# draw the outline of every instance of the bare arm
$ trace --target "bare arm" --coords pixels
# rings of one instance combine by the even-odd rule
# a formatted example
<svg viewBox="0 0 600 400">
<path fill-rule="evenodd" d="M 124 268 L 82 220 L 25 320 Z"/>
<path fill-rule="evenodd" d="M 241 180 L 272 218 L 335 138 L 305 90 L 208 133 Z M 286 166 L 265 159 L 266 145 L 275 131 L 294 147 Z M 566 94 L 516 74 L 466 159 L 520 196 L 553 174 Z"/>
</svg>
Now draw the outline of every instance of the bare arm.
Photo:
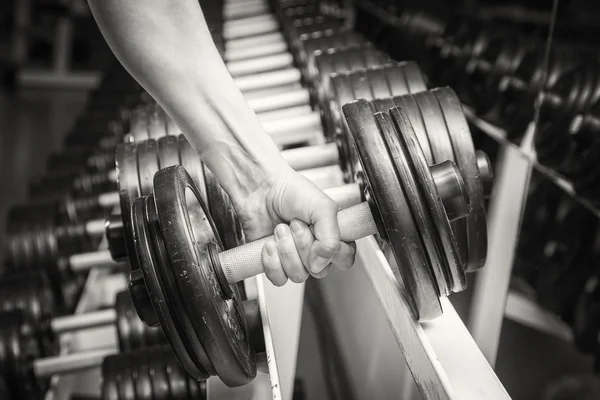
<svg viewBox="0 0 600 400">
<path fill-rule="evenodd" d="M 141 1 L 105 0 L 89 0 L 92 12 L 107 42 L 120 61 L 130 73 L 157 101 L 178 125 L 235 203 L 239 204 L 275 171 L 285 170 L 287 166 L 270 138 L 261 127 L 255 114 L 248 106 L 227 70 L 213 42 L 202 12 L 197 0 L 145 0 Z"/>
<path fill-rule="evenodd" d="M 248 106 L 227 70 L 213 42 L 197 0 L 88 0 L 95 18 L 110 47 L 125 67 L 146 90 L 152 95 L 179 126 L 231 198 L 248 240 L 254 240 L 272 234 L 275 228 L 275 240 L 267 243 L 263 249 L 263 263 L 267 277 L 276 285 L 282 285 L 288 278 L 296 282 L 303 282 L 310 272 L 317 277 L 325 276 L 333 264 L 343 269 L 353 265 L 355 250 L 352 244 L 341 243 L 337 217 L 337 205 L 318 188 L 288 166 L 282 158 L 272 140 L 261 127 L 255 114 Z"/>
</svg>

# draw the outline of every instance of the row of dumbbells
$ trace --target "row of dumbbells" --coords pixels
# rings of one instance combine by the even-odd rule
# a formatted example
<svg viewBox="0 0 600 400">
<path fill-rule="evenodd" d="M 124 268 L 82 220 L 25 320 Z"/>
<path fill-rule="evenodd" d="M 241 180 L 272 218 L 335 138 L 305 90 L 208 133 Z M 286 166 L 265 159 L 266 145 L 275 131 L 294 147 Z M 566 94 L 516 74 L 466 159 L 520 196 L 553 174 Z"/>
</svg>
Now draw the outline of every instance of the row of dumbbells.
<svg viewBox="0 0 600 400">
<path fill-rule="evenodd" d="M 600 287 L 598 283 L 598 262 L 599 256 L 597 243 L 598 219 L 587 209 L 542 175 L 538 173 L 532 176 L 516 257 L 514 274 L 526 282 L 528 289 L 524 292 L 530 296 L 545 309 L 557 315 L 572 328 L 575 343 L 581 351 L 593 355 L 596 369 L 600 368 Z"/>
<path fill-rule="evenodd" d="M 11 211 L 7 232 L 9 239 L 8 273 L 0 279 L 0 317 L 3 322 L 0 332 L 1 355 L 0 362 L 2 398 L 43 398 L 51 375 L 76 372 L 102 365 L 103 380 L 102 397 L 114 399 L 136 398 L 171 399 L 205 398 L 206 383 L 192 380 L 184 373 L 168 346 L 132 351 L 139 348 L 167 344 L 161 329 L 147 327 L 138 317 L 127 291 L 117 296 L 114 308 L 77 316 L 64 316 L 76 303 L 82 280 L 72 279 L 74 274 L 48 274 L 56 269 L 48 267 L 55 262 L 63 273 L 66 260 L 60 257 L 81 249 L 97 246 L 97 241 L 90 240 L 103 231 L 104 221 L 89 221 L 78 227 L 64 224 L 104 215 L 106 210 L 118 205 L 118 195 L 111 193 L 85 198 L 80 195 L 115 189 L 114 162 L 114 145 L 123 140 L 144 140 L 152 135 L 146 124 L 148 107 L 134 109 L 150 100 L 119 66 L 107 73 L 101 86 L 92 94 L 86 110 L 76 123 L 73 133 L 65 138 L 66 153 L 52 155 L 48 162 L 48 175 L 34 180 L 31 185 L 31 194 L 37 201 L 33 204 L 16 207 Z M 122 355 L 110 355 L 116 351 L 111 348 L 57 356 L 58 341 L 61 334 L 111 324 L 115 324 L 120 350 L 129 352 Z M 143 125 L 136 130 L 131 125 L 137 123 Z M 94 134 L 106 127 L 100 136 Z M 101 151 L 90 151 L 100 146 Z M 104 174 L 111 167 L 112 173 Z M 14 257 L 15 253 L 25 258 Z M 135 137 L 136 132 L 144 136 Z"/>
<path fill-rule="evenodd" d="M 471 146 L 462 147 L 466 138 L 462 137 L 463 141 L 460 146 L 456 136 L 465 131 L 464 119 L 460 105 L 451 91 L 445 90 L 439 90 L 435 92 L 424 92 L 420 94 L 403 98 L 398 97 L 374 102 L 368 106 L 361 104 L 354 115 L 369 119 L 371 107 L 378 107 L 383 110 L 387 110 L 390 106 L 407 104 L 406 108 L 412 119 L 398 111 L 398 115 L 393 117 L 396 124 L 405 123 L 410 120 L 412 125 L 417 125 L 416 132 L 413 136 L 414 141 L 404 145 L 411 146 L 412 154 L 421 154 L 419 146 L 413 147 L 417 142 L 422 146 L 427 148 L 432 159 L 434 154 L 440 154 L 444 145 L 448 146 L 457 153 L 457 163 L 462 165 L 462 169 L 471 168 L 466 175 L 465 181 L 470 183 L 463 184 L 460 178 L 461 174 L 450 164 L 446 164 L 433 168 L 434 173 L 427 182 L 427 175 L 422 168 L 425 165 L 435 163 L 435 159 L 426 161 L 425 155 L 410 162 L 420 166 L 421 179 L 418 183 L 425 188 L 429 189 L 422 191 L 414 180 L 410 182 L 410 177 L 416 173 L 415 166 L 404 166 L 403 172 L 399 172 L 403 180 L 399 186 L 407 190 L 417 191 L 420 195 L 410 200 L 411 208 L 406 203 L 403 209 L 417 213 L 411 217 L 411 213 L 404 215 L 405 221 L 395 221 L 403 225 L 409 225 L 411 218 L 416 218 L 419 229 L 413 226 L 412 241 L 420 249 L 411 254 L 407 263 L 405 250 L 400 248 L 401 244 L 391 240 L 397 246 L 396 250 L 405 265 L 401 265 L 405 280 L 413 281 L 410 287 L 411 294 L 415 299 L 416 314 L 423 319 L 428 319 L 440 314 L 441 310 L 434 305 L 439 294 L 447 294 L 451 291 L 461 290 L 464 286 L 464 271 L 469 262 L 459 260 L 457 247 L 454 243 L 453 233 L 448 229 L 443 232 L 437 232 L 438 226 L 444 220 L 459 218 L 467 212 L 463 191 L 468 191 L 471 208 L 479 209 L 476 214 L 471 214 L 470 222 L 465 224 L 461 235 L 456 235 L 464 242 L 462 246 L 463 250 L 471 250 L 472 245 L 475 252 L 480 251 L 477 247 L 482 245 L 476 241 L 475 229 L 480 227 L 477 223 L 481 224 L 481 205 L 472 199 L 478 196 L 480 202 L 489 185 L 489 167 L 485 158 L 481 156 L 477 157 Z M 179 152 L 179 144 L 183 142 L 182 138 L 164 138 L 168 140 L 149 141 L 145 144 L 141 143 L 121 145 L 117 153 L 117 160 L 119 167 L 117 171 L 121 197 L 121 210 L 132 215 L 123 221 L 124 228 L 120 238 L 131 236 L 130 240 L 125 240 L 130 246 L 121 244 L 112 246 L 113 252 L 118 253 L 117 249 L 126 249 L 131 264 L 139 264 L 138 268 L 133 267 L 132 283 L 134 299 L 141 300 L 136 303 L 138 312 L 146 321 L 156 322 L 156 316 L 152 316 L 152 311 L 149 306 L 160 307 L 155 303 L 149 305 L 147 299 L 140 298 L 144 293 L 158 296 L 166 294 L 158 288 L 170 279 L 163 274 L 175 268 L 164 260 L 156 259 L 157 254 L 149 254 L 139 247 L 147 245 L 148 235 L 145 243 L 141 238 L 146 229 L 146 223 L 138 217 L 147 213 L 139 206 L 131 211 L 131 202 L 142 194 L 152 195 L 151 179 L 158 168 L 169 165 L 178 164 L 181 157 Z M 392 90 L 399 90 L 399 94 L 410 93 L 406 79 L 407 71 L 400 73 L 397 65 L 384 68 L 376 67 L 367 72 L 363 71 L 357 74 L 350 74 L 340 75 L 340 87 L 347 97 L 341 99 L 351 100 L 360 96 L 373 98 L 387 86 L 388 93 Z M 215 238 L 231 236 L 230 243 L 239 242 L 239 234 L 232 234 L 237 226 L 232 216 L 231 211 L 222 206 L 211 209 L 211 196 L 223 196 L 218 187 L 211 192 L 206 185 L 206 176 L 210 174 L 203 169 L 198 159 L 197 166 L 186 167 L 192 178 L 188 183 L 200 192 L 205 192 L 207 196 L 199 196 L 208 202 L 212 217 L 216 220 L 215 225 L 224 227 Z M 358 169 L 356 163 L 359 158 L 364 162 L 364 157 L 359 157 L 349 144 L 349 134 L 345 125 L 341 119 L 339 107 L 347 101 L 338 101 L 331 112 L 337 114 L 330 118 L 326 111 L 319 110 L 319 116 L 324 118 L 325 125 L 329 124 L 334 125 L 329 137 L 338 144 L 328 148 L 336 147 L 338 160 L 341 154 L 346 154 L 346 159 L 342 165 L 346 171 L 344 175 L 348 181 L 354 180 L 357 175 L 363 179 L 362 175 L 354 172 Z M 198 377 L 198 371 L 202 376 L 214 374 L 227 378 L 226 383 L 234 385 L 244 383 L 252 378 L 252 372 L 251 365 L 238 367 L 251 367 L 246 371 L 235 371 L 215 370 L 216 366 L 201 364 L 200 366 L 184 362 L 191 357 L 180 350 L 177 357 L 189 373 L 196 369 L 194 376 Z M 387 212 L 378 208 L 378 213 L 385 212 L 381 217 L 384 222 L 365 224 L 370 229 L 359 233 L 362 235 L 379 231 L 384 239 L 392 239 L 386 229 L 387 214 L 393 219 L 400 219 L 389 207 L 389 203 Z M 188 324 L 198 324 L 199 317 L 193 318 L 189 316 L 187 331 L 167 329 L 170 340 L 171 346 L 177 348 L 173 343 L 184 338 L 189 341 L 193 341 L 192 333 L 196 327 Z M 338 191 L 338 200 L 352 203 L 360 200 L 360 191 L 356 190 L 359 186 L 344 187 Z M 218 277 L 227 299 L 221 299 L 220 306 L 225 305 L 231 308 L 231 303 L 238 304 L 236 294 L 227 282 L 223 282 L 223 277 Z M 214 351 L 217 358 L 224 358 L 228 354 L 232 354 L 231 343 L 220 343 L 218 348 L 206 350 Z M 437 217 L 432 216 L 427 213 L 423 213 L 427 208 L 418 200 L 425 201 L 421 196 L 427 198 L 437 206 L 433 208 L 438 213 Z M 177 243 L 181 243 L 181 237 L 161 233 L 153 240 L 166 243 L 173 240 Z M 185 180 L 186 175 L 179 169 L 169 168 L 160 176 L 175 177 Z M 225 258 L 221 263 L 223 269 L 236 269 L 238 264 L 234 255 L 229 261 Z M 215 338 L 208 334 L 199 334 L 196 329 L 197 339 L 208 348 L 207 342 Z M 431 143 L 433 137 L 438 141 L 438 135 L 432 136 L 427 136 L 428 131 L 445 132 L 448 138 L 440 134 L 443 143 Z M 160 270 L 163 276 L 152 282 L 148 275 L 151 270 L 156 271 Z M 360 207 L 359 218 L 368 218 L 371 208 Z M 180 301 L 172 298 L 164 303 L 173 307 L 181 307 Z M 354 49 L 340 50 L 336 56 L 340 57 L 346 50 L 347 54 L 363 50 L 358 47 Z M 170 313 L 171 317 L 177 316 L 179 323 L 185 326 L 185 316 L 179 316 L 179 313 Z M 342 60 L 351 69 L 355 65 L 350 65 L 349 59 L 358 62 L 347 55 Z M 382 189 L 383 193 L 371 193 L 370 197 L 380 199 L 387 191 Z M 474 270 L 481 261 L 481 255 L 477 261 L 472 262 L 469 268 Z M 367 81 L 367 86 L 357 88 L 353 82 L 359 83 Z M 422 267 L 430 262 L 436 265 L 432 270 Z M 365 147 L 373 146 L 371 140 L 367 135 Z M 382 188 L 382 180 L 369 184 Z M 447 153 L 448 158 L 438 160 L 443 161 L 455 158 L 454 154 Z M 395 202 L 405 197 L 399 193 L 396 193 Z M 414 67 L 410 65 L 406 70 L 411 72 L 414 78 Z M 206 324 L 218 325 L 219 321 L 207 321 Z M 336 52 L 332 51 L 322 56 L 334 56 Z M 389 179 L 394 179 L 394 175 L 387 171 Z M 232 276 L 231 280 L 236 281 L 241 276 Z M 483 240 L 481 230 L 479 228 L 479 240 Z M 224 332 L 224 338 L 230 336 L 231 332 Z M 168 193 L 168 190 L 161 190 L 154 193 Z M 114 238 L 120 235 L 110 233 L 109 237 Z M 163 320 L 160 324 L 164 327 L 169 324 Z M 234 348 L 238 354 L 245 349 Z M 394 131 L 404 131 L 396 125 Z M 416 82 L 424 89 L 424 82 Z M 479 178 L 475 179 L 475 175 L 483 177 L 483 183 Z M 256 272 L 260 272 L 260 259 L 257 268 Z M 471 232 L 471 238 L 467 238 L 466 232 Z M 245 317 L 240 325 L 246 326 Z M 392 96 L 397 93 L 390 92 L 386 97 Z M 369 135 L 378 138 L 374 131 Z M 427 118 L 420 117 L 421 113 L 425 113 Z M 217 267 L 213 265 L 212 270 L 219 271 Z M 366 46 L 368 51 L 372 51 L 371 46 Z M 140 153 L 148 156 L 142 157 L 140 162 Z M 414 262 L 421 257 L 421 263 Z M 370 126 L 370 130 L 376 130 L 374 126 Z M 436 189 L 441 197 L 436 197 Z M 431 275 L 436 275 L 435 283 Z M 232 369 L 230 364 L 224 369 Z M 171 150 L 168 149 L 168 143 L 171 143 Z M 409 79 L 411 85 L 415 79 Z M 131 223 L 132 227 L 127 227 L 127 223 Z M 305 163 L 304 158 L 297 158 Z M 460 232 L 461 226 L 455 228 Z M 408 127 L 403 130 L 412 131 Z M 112 239 L 110 243 L 118 243 Z M 126 167 L 122 170 L 121 166 L 132 166 Z M 150 286 L 156 284 L 156 289 Z M 160 149 L 167 149 L 160 153 Z M 168 202 L 175 200 L 168 198 Z M 137 215 L 136 211 L 143 211 Z M 154 244 L 148 248 L 155 248 Z M 248 275 L 248 271 L 241 274 Z M 362 90 L 356 94 L 357 89 Z M 395 181 L 400 179 L 397 175 Z M 445 212 L 449 213 L 443 218 Z M 351 235 L 348 240 L 355 237 Z M 374 220 L 372 215 L 369 220 Z M 428 242 L 424 245 L 421 241 Z M 334 117 L 338 118 L 336 123 Z M 243 267 L 248 268 L 248 264 Z M 436 185 L 432 186 L 435 181 Z"/>
<path fill-rule="evenodd" d="M 547 61 L 543 39 L 519 32 L 514 27 L 506 28 L 475 20 L 466 21 L 464 18 L 430 30 L 428 35 L 421 35 L 422 44 L 429 50 L 427 54 L 428 76 L 437 84 L 452 84 L 463 102 L 473 108 L 478 115 L 491 121 L 505 129 L 510 140 L 520 140 L 534 118 L 536 108 L 539 104 L 539 121 L 535 135 L 535 147 L 538 162 L 565 176 L 572 181 L 577 192 L 595 203 L 600 200 L 597 186 L 600 175 L 600 170 L 594 161 L 600 150 L 597 138 L 600 127 L 600 65 L 592 51 L 576 50 L 570 45 L 560 44 L 552 47 Z M 424 24 L 422 19 L 415 19 L 415 24 Z M 415 28 L 408 25 L 407 32 Z"/>
<path fill-rule="evenodd" d="M 102 398 L 122 399 L 131 398 L 145 399 L 206 398 L 206 383 L 195 381 L 186 375 L 177 362 L 160 329 L 147 327 L 138 317 L 128 292 L 121 293 L 116 297 L 114 307 L 82 315 L 69 315 L 77 302 L 85 275 L 79 274 L 54 275 L 49 263 L 36 265 L 32 260 L 29 269 L 26 262 L 8 259 L 9 270 L 0 276 L 0 318 L 2 322 L 0 329 L 0 391 L 2 399 L 43 399 L 52 375 L 77 372 L 101 366 L 103 375 Z M 55 222 L 75 219 L 71 214 L 59 212 L 67 209 L 56 205 L 65 205 L 77 198 L 71 193 L 66 200 L 51 196 L 41 201 L 37 192 L 36 203 L 18 207 L 12 212 L 12 225 L 16 217 L 49 229 L 25 232 L 20 230 L 17 240 L 24 239 L 27 233 L 38 236 L 25 243 L 21 254 L 28 257 L 41 249 L 52 256 L 67 255 L 73 249 L 65 245 L 65 241 L 52 242 L 63 235 L 53 231 L 62 227 Z M 63 334 L 86 330 L 113 325 L 117 333 L 119 354 L 114 347 L 102 348 L 59 356 L 59 340 Z M 62 174 L 61 168 L 68 165 L 70 175 L 74 175 L 75 170 L 101 169 L 88 162 L 76 163 L 71 155 L 79 153 L 85 134 L 76 133 L 66 136 L 65 147 L 70 150 L 72 141 L 77 141 L 77 151 L 51 157 L 48 167 L 60 165 L 57 175 Z M 110 89 L 109 85 L 120 79 L 122 85 L 132 80 L 121 70 L 119 75 L 108 73 L 103 83 L 92 95 L 85 112 L 77 124 L 100 123 L 99 112 L 95 100 L 99 94 Z M 114 113 L 113 127 L 119 121 L 119 132 L 129 132 L 124 122 L 131 119 Z M 105 153 L 109 153 L 110 141 L 104 140 Z M 89 230 L 82 235 L 82 240 L 88 240 Z M 7 233 L 8 239 L 15 232 L 9 229 Z M 107 108 L 105 119 L 111 118 Z M 114 167 L 114 148 L 111 162 Z M 73 193 L 79 188 L 74 184 Z M 26 247 L 33 244 L 38 248 Z M 72 139 L 79 135 L 83 138 Z"/>
<path fill-rule="evenodd" d="M 296 58 L 299 65 L 306 59 L 318 69 L 324 60 L 337 59 L 348 69 L 329 76 L 320 76 L 313 107 L 319 110 L 327 138 L 336 142 L 338 159 L 344 154 L 342 166 L 346 180 L 357 182 L 327 192 L 342 206 L 359 203 L 339 214 L 343 240 L 353 240 L 375 233 L 391 245 L 398 264 L 398 272 L 407 285 L 416 316 L 424 320 L 440 315 L 439 296 L 464 289 L 466 270 L 476 270 L 483 259 L 477 256 L 485 245 L 485 218 L 482 202 L 491 180 L 488 161 L 482 154 L 478 156 L 473 148 L 459 100 L 448 88 L 394 97 L 395 92 L 407 93 L 415 82 L 424 82 L 411 63 L 370 66 L 364 65 L 372 46 L 339 46 Z M 148 194 L 137 197 L 144 190 L 136 187 L 132 206 L 124 207 L 132 213 L 124 232 L 129 238 L 130 287 L 139 314 L 148 324 L 160 323 L 182 365 L 192 375 L 199 378 L 215 373 L 228 385 L 241 385 L 252 379 L 255 373 L 254 350 L 245 329 L 244 304 L 234 284 L 262 272 L 260 252 L 264 240 L 231 249 L 220 232 L 234 232 L 239 225 L 230 209 L 211 207 L 211 195 L 201 174 L 175 165 L 153 170 L 154 180 Z M 340 32 L 312 32 L 299 42 L 347 37 L 347 27 Z M 117 165 L 131 163 L 136 157 L 126 155 L 133 153 L 135 145 L 124 145 L 117 149 Z M 421 145 L 437 156 L 440 163 L 428 168 L 429 163 Z M 469 212 L 468 219 L 456 223 L 453 230 L 446 224 Z M 240 235 L 232 235 L 231 243 L 240 242 Z M 184 301 L 191 296 L 199 300 L 193 304 Z M 455 159 L 461 171 L 448 162 Z M 373 101 L 352 101 L 358 98 L 366 98 Z M 470 208 L 464 200 L 468 191 Z M 464 251 L 462 260 L 458 248 Z"/>
</svg>

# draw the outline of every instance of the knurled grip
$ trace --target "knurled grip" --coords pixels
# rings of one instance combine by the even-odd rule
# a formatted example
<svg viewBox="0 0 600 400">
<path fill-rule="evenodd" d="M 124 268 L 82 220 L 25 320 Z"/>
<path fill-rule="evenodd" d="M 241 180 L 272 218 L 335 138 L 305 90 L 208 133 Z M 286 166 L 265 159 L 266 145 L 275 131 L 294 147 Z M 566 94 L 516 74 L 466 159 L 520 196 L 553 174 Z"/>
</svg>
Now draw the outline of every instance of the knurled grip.
<svg viewBox="0 0 600 400">
<path fill-rule="evenodd" d="M 219 260 L 227 281 L 231 284 L 244 280 L 264 272 L 262 261 L 262 249 L 267 241 L 274 240 L 274 236 L 270 236 L 230 250 L 228 250 L 219 254 Z M 337 217 L 340 230 L 341 240 L 345 242 L 352 242 L 358 239 L 377 233 L 377 228 L 368 203 L 364 202 L 354 206 L 340 211 Z"/>
</svg>

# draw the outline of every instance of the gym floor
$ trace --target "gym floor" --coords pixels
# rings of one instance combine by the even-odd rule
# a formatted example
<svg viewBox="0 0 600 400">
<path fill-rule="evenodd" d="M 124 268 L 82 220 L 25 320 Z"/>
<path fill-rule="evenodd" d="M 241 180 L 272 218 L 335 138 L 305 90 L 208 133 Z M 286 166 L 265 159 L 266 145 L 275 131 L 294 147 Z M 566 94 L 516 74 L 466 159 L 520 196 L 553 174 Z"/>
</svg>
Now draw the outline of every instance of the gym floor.
<svg viewBox="0 0 600 400">
<path fill-rule="evenodd" d="M 46 159 L 51 152 L 60 150 L 63 136 L 68 132 L 75 118 L 85 103 L 86 93 L 81 91 L 57 91 L 20 90 L 12 94 L 5 91 L 0 91 L 0 184 L 3 189 L 0 198 L 0 226 L 4 226 L 6 212 L 10 205 L 25 201 L 28 196 L 28 182 L 33 176 L 44 172 Z M 558 382 L 566 376 L 581 376 L 591 369 L 591 360 L 578 354 L 571 344 L 564 343 L 507 320 L 504 325 L 500 347 L 497 372 L 512 397 L 516 400 L 550 399 L 541 395 L 547 385 Z M 309 313 L 304 311 L 297 375 L 303 382 L 304 399 L 327 399 L 325 384 L 320 366 L 314 324 Z M 468 294 L 456 298 L 455 304 L 458 310 L 464 310 L 463 304 Z M 561 397 L 561 399 L 573 399 L 582 400 L 595 398 L 579 394 L 575 397 Z"/>
</svg>

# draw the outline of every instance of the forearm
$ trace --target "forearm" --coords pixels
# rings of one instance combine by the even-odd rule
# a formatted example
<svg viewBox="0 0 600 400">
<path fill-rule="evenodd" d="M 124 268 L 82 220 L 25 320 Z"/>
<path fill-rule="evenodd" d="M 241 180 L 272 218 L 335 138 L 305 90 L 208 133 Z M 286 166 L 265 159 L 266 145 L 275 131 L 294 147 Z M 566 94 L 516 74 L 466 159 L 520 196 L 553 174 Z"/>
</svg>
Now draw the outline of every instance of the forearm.
<svg viewBox="0 0 600 400">
<path fill-rule="evenodd" d="M 109 45 L 124 66 L 145 89 L 152 95 L 174 120 L 230 195 L 234 201 L 242 199 L 273 172 L 282 169 L 285 164 L 274 144 L 262 128 L 235 85 L 213 43 L 197 0 L 154 0 L 134 1 L 112 0 L 89 0 L 92 11 Z"/>
</svg>

